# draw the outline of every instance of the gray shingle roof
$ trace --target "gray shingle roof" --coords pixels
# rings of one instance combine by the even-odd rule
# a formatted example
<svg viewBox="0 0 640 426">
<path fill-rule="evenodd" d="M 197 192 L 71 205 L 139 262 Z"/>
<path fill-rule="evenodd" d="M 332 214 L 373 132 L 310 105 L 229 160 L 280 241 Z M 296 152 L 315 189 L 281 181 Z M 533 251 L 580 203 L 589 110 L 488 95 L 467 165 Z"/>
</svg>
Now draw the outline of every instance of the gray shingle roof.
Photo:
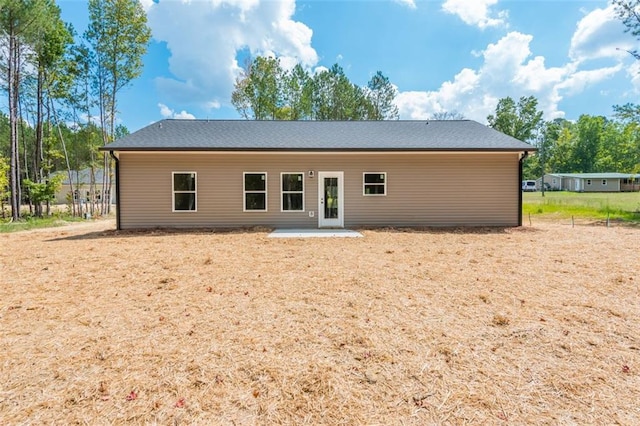
<svg viewBox="0 0 640 426">
<path fill-rule="evenodd" d="M 100 149 L 110 151 L 139 150 L 255 150 L 286 151 L 290 150 L 315 151 L 323 150 L 340 151 L 394 151 L 398 150 L 435 151 L 535 151 L 532 146 L 474 121 L 465 120 L 427 121 L 260 121 L 234 120 L 183 120 L 167 119 L 147 126 Z"/>
<path fill-rule="evenodd" d="M 82 184 L 87 184 L 87 185 L 91 183 L 91 170 L 88 168 L 77 171 L 72 169 L 71 174 L 72 183 L 75 184 L 79 183 Z M 62 184 L 69 185 L 69 173 L 65 170 L 53 173 L 54 176 L 61 175 L 64 177 Z M 97 167 L 94 171 L 95 182 L 101 183 L 103 179 L 103 170 L 98 168 Z"/>
<path fill-rule="evenodd" d="M 555 173 L 549 174 L 550 176 L 565 177 L 570 177 L 584 179 L 627 179 L 631 178 L 638 177 L 638 174 L 629 174 L 613 172 L 606 172 L 604 173 Z"/>
</svg>

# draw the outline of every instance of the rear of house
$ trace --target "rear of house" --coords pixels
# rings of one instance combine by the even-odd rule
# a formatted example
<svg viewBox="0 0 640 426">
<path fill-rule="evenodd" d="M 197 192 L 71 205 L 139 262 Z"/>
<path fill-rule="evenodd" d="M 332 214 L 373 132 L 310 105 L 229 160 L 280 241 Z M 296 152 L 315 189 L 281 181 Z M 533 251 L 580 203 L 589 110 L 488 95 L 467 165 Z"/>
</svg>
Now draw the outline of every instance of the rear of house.
<svg viewBox="0 0 640 426">
<path fill-rule="evenodd" d="M 521 162 L 530 146 L 477 123 L 468 121 L 430 122 L 281 122 L 164 120 L 103 148 L 110 151 L 117 160 L 118 198 L 118 227 L 122 229 L 158 227 L 225 227 L 264 226 L 280 228 L 305 228 L 383 226 L 517 226 L 521 219 Z"/>
</svg>

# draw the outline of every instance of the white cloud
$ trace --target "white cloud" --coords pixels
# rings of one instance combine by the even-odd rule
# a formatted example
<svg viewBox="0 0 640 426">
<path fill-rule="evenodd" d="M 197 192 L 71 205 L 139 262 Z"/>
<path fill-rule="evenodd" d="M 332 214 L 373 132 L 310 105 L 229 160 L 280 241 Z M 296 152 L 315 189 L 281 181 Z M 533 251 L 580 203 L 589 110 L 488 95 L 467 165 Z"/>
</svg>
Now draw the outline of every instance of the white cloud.
<svg viewBox="0 0 640 426">
<path fill-rule="evenodd" d="M 627 69 L 627 75 L 630 79 L 633 87 L 633 90 L 636 94 L 640 92 L 640 61 L 634 61 L 632 65 Z"/>
<path fill-rule="evenodd" d="M 442 9 L 449 14 L 457 15 L 462 21 L 469 25 L 476 26 L 481 29 L 489 27 L 503 26 L 507 24 L 508 11 L 500 11 L 492 15 L 490 8 L 498 2 L 498 0 L 447 0 L 442 4 Z"/>
<path fill-rule="evenodd" d="M 564 116 L 558 105 L 564 97 L 579 94 L 589 87 L 612 77 L 623 69 L 622 64 L 587 70 L 580 69 L 580 63 L 570 61 L 559 67 L 547 67 L 543 56 L 532 57 L 530 46 L 533 36 L 511 31 L 495 43 L 491 43 L 478 55 L 483 58 L 483 63 L 477 70 L 463 69 L 453 79 L 442 84 L 437 90 L 400 92 L 396 100 L 401 118 L 414 119 L 422 119 L 429 118 L 435 113 L 446 111 L 458 111 L 468 118 L 485 123 L 487 115 L 493 113 L 499 99 L 508 96 L 517 100 L 520 96 L 534 95 L 538 100 L 539 109 L 545 112 L 545 119 L 551 119 Z M 640 77 L 636 81 L 640 90 Z"/>
<path fill-rule="evenodd" d="M 411 9 L 416 9 L 416 7 L 415 0 L 394 0 L 395 2 L 410 8 Z"/>
<path fill-rule="evenodd" d="M 147 10 L 148 22 L 156 41 L 165 43 L 170 53 L 169 68 L 174 77 L 157 78 L 156 83 L 162 97 L 172 102 L 205 105 L 227 103 L 230 97 L 235 79 L 241 69 L 237 61 L 238 52 L 246 52 L 254 56 L 264 54 L 277 55 L 285 68 L 299 62 L 310 68 L 317 63 L 318 57 L 311 45 L 312 30 L 305 25 L 292 19 L 295 9 L 295 0 L 270 1 L 266 0 L 200 0 L 164 1 L 157 3 L 146 0 L 142 3 Z"/>
<path fill-rule="evenodd" d="M 578 71 L 572 74 L 565 80 L 560 83 L 556 86 L 559 89 L 563 89 L 567 95 L 573 95 L 582 92 L 588 86 L 598 83 L 611 77 L 623 69 L 622 63 L 615 66 L 591 70 L 586 70 Z"/>
<path fill-rule="evenodd" d="M 616 16 L 614 5 L 610 5 L 604 9 L 598 8 L 585 15 L 578 23 L 574 34 L 571 41 L 571 46 L 569 52 L 569 57 L 576 62 L 582 62 L 587 60 L 603 58 L 622 58 L 629 54 L 624 51 L 633 49 L 633 38 L 628 34 L 624 32 L 624 26 Z"/>
<path fill-rule="evenodd" d="M 165 105 L 166 104 L 159 103 L 158 106 L 160 109 L 160 113 L 163 118 L 182 119 L 195 119 L 195 116 L 183 110 L 181 112 L 177 113 L 172 109 Z"/>
</svg>

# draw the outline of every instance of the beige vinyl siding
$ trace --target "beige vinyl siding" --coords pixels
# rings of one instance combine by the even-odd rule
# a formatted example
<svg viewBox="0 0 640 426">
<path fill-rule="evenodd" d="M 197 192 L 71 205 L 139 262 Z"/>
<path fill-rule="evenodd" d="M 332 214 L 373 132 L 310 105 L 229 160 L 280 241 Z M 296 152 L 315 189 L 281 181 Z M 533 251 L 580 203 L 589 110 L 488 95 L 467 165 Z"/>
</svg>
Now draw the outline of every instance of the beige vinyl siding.
<svg viewBox="0 0 640 426">
<path fill-rule="evenodd" d="M 333 154 L 289 153 L 242 154 L 238 153 L 131 153 L 121 152 L 120 157 L 120 223 L 122 228 L 171 227 L 212 227 L 265 226 L 287 228 L 316 228 L 318 224 L 318 171 L 344 171 L 344 227 L 373 226 L 428 226 L 483 225 L 516 226 L 519 218 L 518 203 L 519 190 L 517 153 L 470 153 L 454 154 L 432 153 Z M 171 176 L 173 171 L 189 170 L 197 172 L 197 212 L 172 212 Z M 266 171 L 268 212 L 243 212 L 243 172 Z M 302 172 L 304 176 L 304 212 L 281 212 L 280 172 Z M 380 197 L 363 196 L 363 171 L 387 172 L 387 195 Z M 314 177 L 309 177 L 309 171 L 314 171 Z M 309 217 L 309 211 L 314 211 L 314 217 Z"/>
<path fill-rule="evenodd" d="M 583 185 L 582 190 L 585 192 L 620 192 L 620 179 L 610 178 L 611 179 L 593 178 L 589 180 L 591 181 L 591 185 L 587 185 L 588 179 L 582 179 L 582 183 Z M 606 185 L 603 184 L 603 181 L 606 181 Z"/>
</svg>

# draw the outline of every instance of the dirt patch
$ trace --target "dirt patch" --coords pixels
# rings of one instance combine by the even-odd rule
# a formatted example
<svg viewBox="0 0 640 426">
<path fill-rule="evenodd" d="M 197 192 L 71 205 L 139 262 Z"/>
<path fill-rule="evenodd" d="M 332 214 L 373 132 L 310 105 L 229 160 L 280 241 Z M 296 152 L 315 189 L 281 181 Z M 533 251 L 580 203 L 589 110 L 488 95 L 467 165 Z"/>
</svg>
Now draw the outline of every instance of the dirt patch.
<svg viewBox="0 0 640 426">
<path fill-rule="evenodd" d="M 640 317 L 638 249 L 640 229 L 558 225 L 549 223 L 514 229 L 394 230 L 362 230 L 364 239 L 272 239 L 261 229 L 240 232 L 182 231 L 115 232 L 111 221 L 1 235 L 0 286 L 0 423 L 267 424 L 541 424 L 640 424 Z"/>
</svg>

